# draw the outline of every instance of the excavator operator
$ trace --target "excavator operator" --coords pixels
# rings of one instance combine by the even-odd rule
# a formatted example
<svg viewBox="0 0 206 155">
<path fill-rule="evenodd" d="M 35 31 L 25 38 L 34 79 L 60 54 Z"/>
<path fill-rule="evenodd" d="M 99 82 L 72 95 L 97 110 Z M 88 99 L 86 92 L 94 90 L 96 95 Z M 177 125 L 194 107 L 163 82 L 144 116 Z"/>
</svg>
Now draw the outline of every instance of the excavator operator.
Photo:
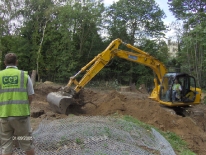
<svg viewBox="0 0 206 155">
<path fill-rule="evenodd" d="M 178 80 L 179 79 L 175 79 L 175 82 L 172 88 L 172 100 L 173 102 L 179 100 L 180 100 L 180 94 L 182 90 L 182 88 Z"/>
</svg>

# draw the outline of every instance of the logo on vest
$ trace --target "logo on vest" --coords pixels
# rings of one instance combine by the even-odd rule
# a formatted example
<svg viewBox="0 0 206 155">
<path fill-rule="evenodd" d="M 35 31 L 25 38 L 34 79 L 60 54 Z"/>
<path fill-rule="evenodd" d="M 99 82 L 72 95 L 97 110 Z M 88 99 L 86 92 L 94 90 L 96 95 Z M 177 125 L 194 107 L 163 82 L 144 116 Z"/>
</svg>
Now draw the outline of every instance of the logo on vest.
<svg viewBox="0 0 206 155">
<path fill-rule="evenodd" d="M 9 87 L 11 85 L 17 85 L 18 83 L 18 76 L 3 76 L 2 79 L 3 85 L 7 85 Z"/>
</svg>

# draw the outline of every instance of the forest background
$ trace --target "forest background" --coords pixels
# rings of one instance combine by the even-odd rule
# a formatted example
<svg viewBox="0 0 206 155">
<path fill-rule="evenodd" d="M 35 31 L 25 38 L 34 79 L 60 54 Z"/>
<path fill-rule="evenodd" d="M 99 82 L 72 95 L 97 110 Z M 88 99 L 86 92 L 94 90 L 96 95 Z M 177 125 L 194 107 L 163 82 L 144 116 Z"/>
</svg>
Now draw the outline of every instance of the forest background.
<svg viewBox="0 0 206 155">
<path fill-rule="evenodd" d="M 206 86 L 206 25 L 206 2 L 199 0 L 168 0 L 168 6 L 177 20 L 167 27 L 162 20 L 166 17 L 164 12 L 154 0 L 120 0 L 106 7 L 102 0 L 0 0 L 0 70 L 4 69 L 4 55 L 9 52 L 13 52 L 17 54 L 19 59 L 19 69 L 28 71 L 37 70 L 38 76 L 38 80 L 47 80 L 62 83 L 68 82 L 69 78 L 76 73 L 98 54 L 104 50 L 114 39 L 119 38 L 125 42 L 135 46 L 155 57 L 165 64 L 169 70 L 187 72 L 196 78 L 198 87 L 205 88 Z M 143 84 L 150 87 L 153 82 L 154 74 L 150 68 L 118 58 L 114 58 L 109 65 L 104 67 L 95 77 L 93 80 L 104 81 L 114 80 L 121 84 L 128 84 L 135 83 L 136 85 Z M 175 30 L 175 42 L 177 43 L 178 49 L 176 57 L 170 57 L 168 45 L 168 39 L 174 39 L 174 38 L 165 38 L 165 35 L 171 28 Z M 119 46 L 120 49 L 128 50 L 123 46 Z M 181 19 L 181 24 L 177 21 Z"/>
</svg>

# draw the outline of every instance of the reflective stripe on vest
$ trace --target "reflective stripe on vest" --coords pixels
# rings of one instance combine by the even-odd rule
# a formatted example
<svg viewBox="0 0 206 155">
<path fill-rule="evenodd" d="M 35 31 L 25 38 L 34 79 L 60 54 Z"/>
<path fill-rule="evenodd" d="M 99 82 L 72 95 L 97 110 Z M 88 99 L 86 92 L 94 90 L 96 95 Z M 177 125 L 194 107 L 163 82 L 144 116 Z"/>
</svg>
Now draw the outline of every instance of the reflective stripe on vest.
<svg viewBox="0 0 206 155">
<path fill-rule="evenodd" d="M 26 89 L 28 77 L 27 72 L 21 71 L 17 69 L 13 68 L 9 68 L 0 72 L 0 91 L 1 95 L 0 100 L 0 117 L 19 116 L 26 116 L 30 115 L 29 100 L 28 101 L 27 87 Z"/>
<path fill-rule="evenodd" d="M 0 102 L 0 105 L 13 104 L 28 104 L 30 102 L 23 100 L 25 101 L 19 100 L 12 100 L 8 101 Z"/>
<path fill-rule="evenodd" d="M 24 88 L 9 88 L 11 89 L 6 89 L 0 90 L 0 93 L 9 92 L 24 92 L 28 90 Z"/>
<path fill-rule="evenodd" d="M 174 84 L 173 86 L 173 90 L 179 89 L 180 85 L 181 84 Z"/>
</svg>

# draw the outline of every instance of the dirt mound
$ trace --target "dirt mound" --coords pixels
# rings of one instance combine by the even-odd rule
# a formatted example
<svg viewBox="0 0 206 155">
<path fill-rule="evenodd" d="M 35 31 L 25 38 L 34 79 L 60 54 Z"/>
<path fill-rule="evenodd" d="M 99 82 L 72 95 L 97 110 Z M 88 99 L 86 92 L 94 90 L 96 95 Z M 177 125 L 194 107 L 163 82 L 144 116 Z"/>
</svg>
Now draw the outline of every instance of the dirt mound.
<svg viewBox="0 0 206 155">
<path fill-rule="evenodd" d="M 43 83 L 38 83 L 35 87 L 35 92 L 36 92 L 41 95 L 46 95 L 51 92 L 54 92 L 58 90 L 63 86 L 52 82 L 47 81 Z"/>
<path fill-rule="evenodd" d="M 178 115 L 172 110 L 165 107 L 160 106 L 157 102 L 148 99 L 148 94 L 143 93 L 139 92 L 122 92 L 120 93 L 116 91 L 103 91 L 97 90 L 85 89 L 81 92 L 84 100 L 86 104 L 77 111 L 77 107 L 71 107 L 71 113 L 78 115 L 84 115 L 88 116 L 93 115 L 104 115 L 104 116 L 116 113 L 126 115 L 130 115 L 146 123 L 154 126 L 164 131 L 169 131 L 174 132 L 178 135 L 189 144 L 190 149 L 197 153 L 198 155 L 202 155 L 206 154 L 205 145 L 206 147 L 206 133 L 205 129 L 206 125 L 206 105 L 200 105 L 193 108 L 193 110 L 190 110 L 190 117 L 183 117 Z M 45 111 L 45 114 L 33 120 L 36 124 L 44 118 L 51 119 L 57 119 L 67 117 L 64 115 L 59 115 L 55 114 L 50 117 L 47 113 L 52 112 L 48 104 L 45 99 L 47 94 L 52 91 L 58 90 L 58 86 L 51 86 L 47 84 L 42 84 L 35 88 L 36 95 L 37 97 L 32 105 L 32 106 L 40 109 Z M 199 112 L 201 108 L 201 112 L 197 113 Z"/>
</svg>

